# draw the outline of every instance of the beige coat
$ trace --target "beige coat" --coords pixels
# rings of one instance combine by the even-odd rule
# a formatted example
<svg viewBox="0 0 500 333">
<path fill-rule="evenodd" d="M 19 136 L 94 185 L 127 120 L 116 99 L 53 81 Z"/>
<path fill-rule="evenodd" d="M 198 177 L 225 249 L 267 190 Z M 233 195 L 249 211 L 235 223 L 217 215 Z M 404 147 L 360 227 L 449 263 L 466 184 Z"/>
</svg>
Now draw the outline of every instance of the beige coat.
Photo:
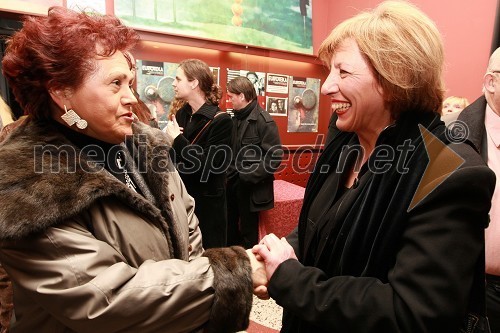
<svg viewBox="0 0 500 333">
<path fill-rule="evenodd" d="M 167 143 L 160 132 L 139 124 L 134 125 L 134 138 L 127 143 L 130 163 L 135 162 L 134 180 L 144 195 L 135 194 L 57 132 L 51 123 L 26 121 L 8 137 L 0 149 L 0 188 L 0 261 L 13 281 L 16 322 L 10 332 L 190 332 L 205 327 L 210 332 L 232 332 L 246 328 L 252 299 L 251 267 L 243 248 L 211 249 L 204 253 L 193 202 L 174 167 L 169 163 Z"/>
</svg>

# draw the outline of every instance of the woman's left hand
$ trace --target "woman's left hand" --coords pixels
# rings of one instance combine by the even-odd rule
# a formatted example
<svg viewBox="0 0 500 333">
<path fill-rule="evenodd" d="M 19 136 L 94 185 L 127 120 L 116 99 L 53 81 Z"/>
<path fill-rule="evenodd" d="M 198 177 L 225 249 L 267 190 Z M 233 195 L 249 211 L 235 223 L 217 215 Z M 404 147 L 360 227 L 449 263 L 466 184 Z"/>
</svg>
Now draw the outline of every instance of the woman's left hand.
<svg viewBox="0 0 500 333">
<path fill-rule="evenodd" d="M 293 259 L 297 260 L 293 247 L 290 245 L 284 237 L 280 239 L 274 234 L 268 234 L 261 240 L 259 244 L 253 247 L 252 252 L 257 255 L 264 260 L 267 277 L 269 280 L 279 265 L 283 262 L 289 259 Z"/>
</svg>

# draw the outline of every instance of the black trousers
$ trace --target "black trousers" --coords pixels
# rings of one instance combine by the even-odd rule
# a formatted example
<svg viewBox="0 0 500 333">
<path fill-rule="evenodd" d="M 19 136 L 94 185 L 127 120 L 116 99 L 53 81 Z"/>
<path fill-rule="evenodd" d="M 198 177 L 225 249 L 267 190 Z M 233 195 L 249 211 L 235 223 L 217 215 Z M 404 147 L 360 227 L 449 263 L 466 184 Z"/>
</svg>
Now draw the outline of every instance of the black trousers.
<svg viewBox="0 0 500 333">
<path fill-rule="evenodd" d="M 500 333 L 500 276 L 495 276 L 486 274 L 486 280 L 487 284 L 486 289 L 486 300 L 487 314 L 489 321 L 492 333 Z"/>
<path fill-rule="evenodd" d="M 250 190 L 244 186 L 242 186 L 238 180 L 232 180 L 228 182 L 227 189 L 228 237 L 228 246 L 236 245 L 240 245 L 247 249 L 251 248 L 258 243 L 258 234 L 259 212 L 250 212 Z"/>
<path fill-rule="evenodd" d="M 225 192 L 223 190 L 220 195 L 203 195 L 193 194 L 195 201 L 195 213 L 199 221 L 199 225 L 202 235 L 202 241 L 204 249 L 224 247 L 227 246 L 227 222 Z"/>
</svg>

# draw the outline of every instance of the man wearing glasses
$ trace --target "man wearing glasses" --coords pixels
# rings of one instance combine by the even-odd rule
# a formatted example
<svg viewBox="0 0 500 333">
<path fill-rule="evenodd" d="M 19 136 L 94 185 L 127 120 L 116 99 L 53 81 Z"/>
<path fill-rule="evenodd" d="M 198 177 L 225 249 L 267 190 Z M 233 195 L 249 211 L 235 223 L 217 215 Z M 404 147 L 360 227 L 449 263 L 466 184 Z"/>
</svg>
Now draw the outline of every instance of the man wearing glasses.
<svg viewBox="0 0 500 333">
<path fill-rule="evenodd" d="M 463 110 L 458 119 L 464 123 L 454 126 L 466 125 L 465 129 L 469 139 L 475 146 L 487 164 L 495 173 L 497 178 L 490 211 L 490 223 L 485 232 L 485 250 L 486 292 L 486 300 L 487 314 L 490 322 L 491 332 L 500 332 L 500 48 L 497 48 L 490 57 L 486 73 L 483 82 L 483 89 L 484 95 L 480 97 L 473 103 Z"/>
</svg>

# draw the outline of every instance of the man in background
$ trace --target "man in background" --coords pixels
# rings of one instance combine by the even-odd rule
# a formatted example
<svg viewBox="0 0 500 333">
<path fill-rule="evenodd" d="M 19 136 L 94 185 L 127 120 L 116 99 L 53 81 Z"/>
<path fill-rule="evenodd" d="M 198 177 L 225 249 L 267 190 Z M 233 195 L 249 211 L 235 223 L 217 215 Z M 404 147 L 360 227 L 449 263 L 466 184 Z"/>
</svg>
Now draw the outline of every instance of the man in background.
<svg viewBox="0 0 500 333">
<path fill-rule="evenodd" d="M 277 126 L 272 117 L 259 106 L 255 89 L 251 81 L 244 77 L 237 77 L 228 82 L 227 89 L 227 95 L 233 106 L 234 111 L 233 124 L 233 143 L 232 147 L 233 159 L 228 171 L 227 195 L 228 213 L 228 245 L 242 245 L 247 249 L 258 243 L 258 232 L 259 212 L 274 207 L 274 194 L 273 187 L 274 173 L 281 163 L 283 152 Z"/>
<path fill-rule="evenodd" d="M 485 265 L 487 286 L 486 287 L 486 299 L 487 315 L 490 322 L 491 332 L 496 333 L 500 332 L 500 147 L 500 48 L 497 48 L 491 56 L 483 82 L 483 90 L 484 94 L 460 113 L 458 120 L 466 123 L 469 131 L 469 139 L 475 146 L 487 164 L 496 173 L 496 185 L 492 200 L 490 212 L 490 225 L 485 231 Z"/>
</svg>

